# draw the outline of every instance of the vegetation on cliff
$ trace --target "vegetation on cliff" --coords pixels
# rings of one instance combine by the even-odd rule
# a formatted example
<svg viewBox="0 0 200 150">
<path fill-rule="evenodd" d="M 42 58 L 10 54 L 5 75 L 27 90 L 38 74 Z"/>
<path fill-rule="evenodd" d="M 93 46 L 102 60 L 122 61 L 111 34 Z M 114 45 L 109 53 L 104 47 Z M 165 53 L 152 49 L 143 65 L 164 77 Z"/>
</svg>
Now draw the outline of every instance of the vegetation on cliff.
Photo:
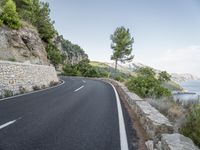
<svg viewBox="0 0 200 150">
<path fill-rule="evenodd" d="M 180 129 L 180 132 L 184 135 L 192 139 L 196 145 L 200 147 L 200 127 L 199 129 L 200 121 L 200 105 L 195 105 L 197 106 L 193 106 L 190 110 L 186 117 L 186 121 L 185 122 Z"/>
<path fill-rule="evenodd" d="M 19 17 L 19 16 L 16 10 L 16 6 L 14 2 L 11 0 L 7 0 L 3 6 L 2 8 L 2 12 L 0 17 L 1 23 L 5 23 L 4 24 L 9 26 L 11 28 L 15 29 L 19 29 L 20 25 L 21 27 L 21 23 Z"/>
<path fill-rule="evenodd" d="M 25 26 L 34 26 L 37 30 L 41 38 L 45 44 L 46 50 L 48 54 L 48 58 L 53 65 L 56 66 L 63 63 L 69 63 L 69 61 L 65 61 L 64 59 L 68 59 L 67 55 L 66 57 L 68 51 L 75 51 L 80 53 L 84 53 L 83 49 L 80 46 L 72 44 L 71 42 L 67 40 L 63 40 L 62 43 L 65 53 L 59 49 L 55 43 L 54 39 L 58 34 L 54 27 L 54 21 L 51 20 L 50 16 L 50 12 L 49 3 L 38 0 L 0 0 L 0 25 L 4 24 L 12 29 L 19 29 L 24 27 Z"/>
<path fill-rule="evenodd" d="M 62 74 L 69 76 L 76 76 L 93 77 L 108 77 L 108 72 L 103 72 L 98 70 L 98 68 L 91 65 L 89 59 L 85 59 L 81 60 L 78 64 L 71 65 L 73 64 L 66 64 L 63 68 L 64 73 Z"/>
</svg>

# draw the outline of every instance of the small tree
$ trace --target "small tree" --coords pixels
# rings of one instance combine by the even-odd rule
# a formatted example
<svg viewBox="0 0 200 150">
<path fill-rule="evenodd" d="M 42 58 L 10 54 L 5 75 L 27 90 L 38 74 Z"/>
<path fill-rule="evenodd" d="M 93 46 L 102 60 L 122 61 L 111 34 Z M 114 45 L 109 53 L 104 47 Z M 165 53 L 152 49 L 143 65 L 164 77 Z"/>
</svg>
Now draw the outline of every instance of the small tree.
<svg viewBox="0 0 200 150">
<path fill-rule="evenodd" d="M 21 25 L 19 17 L 17 12 L 16 11 L 16 6 L 14 2 L 12 1 L 14 0 L 7 0 L 4 6 L 3 7 L 2 19 L 3 23 L 7 25 L 11 28 L 15 29 L 19 29 L 19 28 Z"/>
<path fill-rule="evenodd" d="M 17 7 L 17 11 L 19 14 L 19 15 L 22 19 L 31 23 L 33 23 L 32 21 L 34 18 L 33 14 L 35 13 L 33 8 L 35 7 L 33 4 L 33 0 L 13 0 L 15 3 Z"/>
<path fill-rule="evenodd" d="M 163 71 L 159 73 L 159 78 L 158 76 L 159 81 L 164 82 L 172 80 L 171 79 L 171 75 L 170 75 L 165 71 Z"/>
<path fill-rule="evenodd" d="M 137 72 L 138 75 L 151 77 L 155 77 L 156 73 L 154 72 L 152 68 L 146 67 L 142 67 L 138 69 Z"/>
<path fill-rule="evenodd" d="M 123 63 L 127 61 L 131 61 L 133 59 L 133 55 L 131 55 L 132 49 L 132 45 L 134 41 L 130 34 L 129 29 L 125 29 L 122 25 L 122 27 L 118 27 L 115 31 L 114 34 L 111 35 L 111 41 L 112 39 L 111 47 L 113 50 L 113 55 L 111 56 L 111 60 L 115 60 L 115 73 L 117 69 L 118 61 L 119 61 Z"/>
</svg>

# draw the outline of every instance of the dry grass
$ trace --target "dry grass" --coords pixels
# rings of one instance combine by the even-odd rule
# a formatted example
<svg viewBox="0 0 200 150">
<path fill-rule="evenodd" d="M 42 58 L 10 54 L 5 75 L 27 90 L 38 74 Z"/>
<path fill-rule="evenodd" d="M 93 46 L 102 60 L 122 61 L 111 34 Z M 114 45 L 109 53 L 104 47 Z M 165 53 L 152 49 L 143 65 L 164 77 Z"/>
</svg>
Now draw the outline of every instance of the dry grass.
<svg viewBox="0 0 200 150">
<path fill-rule="evenodd" d="M 188 109 L 184 108 L 182 105 L 178 104 L 175 102 L 170 98 L 163 98 L 161 99 L 146 99 L 149 103 L 161 113 L 165 116 L 173 123 L 175 132 L 179 132 L 178 131 L 181 126 L 185 121 L 185 117 L 188 112 Z"/>
</svg>

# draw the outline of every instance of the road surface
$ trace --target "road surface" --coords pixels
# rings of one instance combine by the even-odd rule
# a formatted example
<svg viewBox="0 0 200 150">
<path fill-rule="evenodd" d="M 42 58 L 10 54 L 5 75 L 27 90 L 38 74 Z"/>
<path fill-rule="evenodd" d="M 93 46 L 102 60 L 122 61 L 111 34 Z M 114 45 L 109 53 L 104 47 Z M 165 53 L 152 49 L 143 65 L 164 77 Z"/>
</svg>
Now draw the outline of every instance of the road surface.
<svg viewBox="0 0 200 150">
<path fill-rule="evenodd" d="M 81 78 L 63 77 L 64 83 L 63 85 L 50 89 L 35 93 L 0 101 L 0 150 L 119 150 L 123 149 L 126 150 L 126 141 L 130 150 L 136 149 L 132 144 L 132 139 L 137 137 L 132 137 L 131 125 L 126 111 L 123 108 L 125 124 L 125 135 L 127 135 L 127 141 L 122 135 L 123 129 L 121 130 L 118 107 L 115 93 L 111 85 L 105 82 Z M 121 146 L 125 143 L 125 147 Z"/>
</svg>

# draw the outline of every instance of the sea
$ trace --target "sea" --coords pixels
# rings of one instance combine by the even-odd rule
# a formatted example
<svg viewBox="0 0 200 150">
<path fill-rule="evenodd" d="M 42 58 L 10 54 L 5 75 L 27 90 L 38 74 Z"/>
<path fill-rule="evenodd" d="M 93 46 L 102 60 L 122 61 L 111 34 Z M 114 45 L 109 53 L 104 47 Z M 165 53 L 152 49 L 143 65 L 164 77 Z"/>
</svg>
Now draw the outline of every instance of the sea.
<svg viewBox="0 0 200 150">
<path fill-rule="evenodd" d="M 190 80 L 192 81 L 188 81 L 180 83 L 180 84 L 183 88 L 189 92 L 193 92 L 199 95 L 200 95 L 200 80 Z"/>
<path fill-rule="evenodd" d="M 177 101 L 181 102 L 183 105 L 187 105 L 189 103 L 200 103 L 200 80 L 190 80 L 192 81 L 187 81 L 179 83 L 183 88 L 186 92 L 187 93 L 174 94 L 174 100 Z"/>
</svg>

